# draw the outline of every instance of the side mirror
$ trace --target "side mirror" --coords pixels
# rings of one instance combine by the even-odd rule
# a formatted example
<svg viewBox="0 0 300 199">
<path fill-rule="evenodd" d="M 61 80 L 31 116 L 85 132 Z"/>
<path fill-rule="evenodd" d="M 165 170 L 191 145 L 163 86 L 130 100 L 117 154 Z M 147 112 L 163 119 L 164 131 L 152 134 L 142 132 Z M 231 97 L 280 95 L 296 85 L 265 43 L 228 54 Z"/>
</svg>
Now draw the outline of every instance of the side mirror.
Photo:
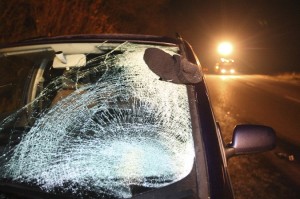
<svg viewBox="0 0 300 199">
<path fill-rule="evenodd" d="M 271 127 L 260 125 L 251 125 L 246 124 L 242 125 L 237 125 L 233 131 L 233 135 L 232 142 L 226 146 L 225 150 L 227 159 L 237 155 L 241 155 L 262 152 L 267 151 L 272 149 L 275 148 L 276 144 L 276 137 L 275 132 Z"/>
</svg>

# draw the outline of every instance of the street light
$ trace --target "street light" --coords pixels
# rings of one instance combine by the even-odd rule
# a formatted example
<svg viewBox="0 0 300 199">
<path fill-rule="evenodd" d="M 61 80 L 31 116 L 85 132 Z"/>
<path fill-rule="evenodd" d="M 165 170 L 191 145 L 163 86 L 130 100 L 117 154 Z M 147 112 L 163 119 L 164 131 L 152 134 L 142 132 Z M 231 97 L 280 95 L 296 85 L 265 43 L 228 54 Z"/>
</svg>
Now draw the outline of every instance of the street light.
<svg viewBox="0 0 300 199">
<path fill-rule="evenodd" d="M 218 47 L 218 52 L 221 56 L 222 55 L 226 56 L 231 54 L 233 50 L 233 47 L 231 43 L 229 42 L 223 42 L 219 44 Z"/>
</svg>

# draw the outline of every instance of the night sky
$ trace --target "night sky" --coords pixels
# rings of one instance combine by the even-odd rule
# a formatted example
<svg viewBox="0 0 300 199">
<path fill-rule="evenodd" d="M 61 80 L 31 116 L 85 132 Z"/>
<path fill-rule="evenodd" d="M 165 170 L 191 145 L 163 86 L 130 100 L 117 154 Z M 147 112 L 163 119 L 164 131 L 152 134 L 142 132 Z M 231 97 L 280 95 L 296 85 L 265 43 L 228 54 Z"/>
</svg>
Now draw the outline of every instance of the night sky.
<svg viewBox="0 0 300 199">
<path fill-rule="evenodd" d="M 150 1 L 134 0 L 109 0 L 105 1 L 93 0 L 50 0 L 46 1 L 32 0 L 0 0 L 0 43 L 22 40 L 32 37 L 80 34 L 123 33 L 142 34 L 165 35 L 174 37 L 176 33 L 180 33 L 182 37 L 190 42 L 204 67 L 213 68 L 219 57 L 216 51 L 218 43 L 225 40 L 231 41 L 234 45 L 234 51 L 231 57 L 236 61 L 239 72 L 252 73 L 266 73 L 270 74 L 286 72 L 300 72 L 300 3 L 295 0 L 154 0 Z"/>
<path fill-rule="evenodd" d="M 236 0 L 226 1 L 222 0 L 206 1 L 190 0 L 184 1 L 176 0 L 172 6 L 176 18 L 173 22 L 175 27 L 179 29 L 181 34 L 192 44 L 203 66 L 211 68 L 217 59 L 216 47 L 219 42 L 225 40 L 231 41 L 234 45 L 235 49 L 232 57 L 237 61 L 240 71 L 254 73 L 300 72 L 300 65 L 299 61 L 300 57 L 300 3 L 292 0 L 241 0 Z"/>
</svg>

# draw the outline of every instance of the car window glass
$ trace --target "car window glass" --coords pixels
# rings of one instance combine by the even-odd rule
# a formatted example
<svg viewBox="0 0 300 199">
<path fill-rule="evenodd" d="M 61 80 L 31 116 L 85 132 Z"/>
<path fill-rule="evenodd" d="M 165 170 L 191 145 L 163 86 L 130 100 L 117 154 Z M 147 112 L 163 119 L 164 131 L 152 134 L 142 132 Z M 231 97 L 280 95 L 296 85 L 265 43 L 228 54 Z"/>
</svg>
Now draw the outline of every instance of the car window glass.
<svg viewBox="0 0 300 199">
<path fill-rule="evenodd" d="M 30 70 L 33 68 L 34 64 L 32 61 L 24 59 L 25 58 L 14 56 L 4 57 L 0 58 L 0 72 L 1 76 L 0 81 L 0 119 L 2 119 L 9 114 L 17 110 L 21 104 L 21 100 L 20 96 L 22 95 L 24 83 Z"/>
<path fill-rule="evenodd" d="M 150 46 L 128 43 L 124 43 L 101 54 L 86 54 L 86 66 L 65 69 L 52 67 L 54 52 L 40 59 L 39 70 L 34 77 L 36 81 L 31 81 L 31 89 L 26 97 L 29 103 L 1 121 L 0 128 L 1 141 L 0 156 L 0 180 L 36 185 L 48 192 L 69 192 L 79 196 L 87 192 L 92 192 L 99 196 L 105 194 L 117 197 L 127 198 L 132 196 L 132 186 L 139 186 L 149 188 L 158 188 L 178 181 L 188 175 L 193 166 L 194 156 L 194 150 L 186 86 L 162 81 L 148 68 L 143 59 L 144 50 Z M 171 54 L 175 53 L 176 49 L 160 46 L 156 46 Z"/>
</svg>

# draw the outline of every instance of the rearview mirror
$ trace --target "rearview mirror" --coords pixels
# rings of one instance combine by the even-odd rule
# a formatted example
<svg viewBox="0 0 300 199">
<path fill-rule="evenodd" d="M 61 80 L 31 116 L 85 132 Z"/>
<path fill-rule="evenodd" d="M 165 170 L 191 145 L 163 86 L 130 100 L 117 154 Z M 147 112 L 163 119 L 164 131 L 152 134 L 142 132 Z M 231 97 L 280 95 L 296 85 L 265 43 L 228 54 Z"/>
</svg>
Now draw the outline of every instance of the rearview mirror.
<svg viewBox="0 0 300 199">
<path fill-rule="evenodd" d="M 275 148 L 276 144 L 276 137 L 275 132 L 271 127 L 260 125 L 251 125 L 245 124 L 243 125 L 237 125 L 233 131 L 233 135 L 232 142 L 226 146 L 225 150 L 227 159 L 228 159 L 234 156 L 239 155 L 255 153 L 267 151 L 272 149 Z"/>
</svg>

